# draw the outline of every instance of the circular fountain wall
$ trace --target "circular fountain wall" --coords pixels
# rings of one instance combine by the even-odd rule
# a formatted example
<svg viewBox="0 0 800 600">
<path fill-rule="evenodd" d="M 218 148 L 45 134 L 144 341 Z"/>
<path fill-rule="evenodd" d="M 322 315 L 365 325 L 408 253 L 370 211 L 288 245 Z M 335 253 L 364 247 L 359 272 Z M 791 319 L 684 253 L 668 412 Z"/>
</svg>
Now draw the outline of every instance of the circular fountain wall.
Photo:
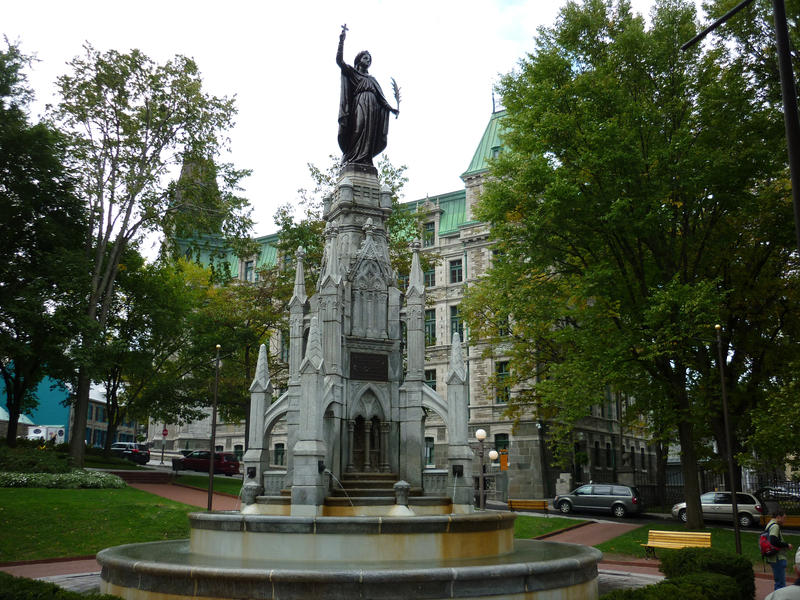
<svg viewBox="0 0 800 600">
<path fill-rule="evenodd" d="M 597 562 L 602 555 L 595 549 L 576 545 L 530 540 L 513 540 L 513 513 L 493 513 L 398 518 L 386 517 L 279 517 L 233 513 L 195 513 L 191 515 L 191 540 L 126 545 L 104 550 L 96 556 L 102 567 L 101 591 L 128 599 L 167 600 L 190 598 L 336 599 L 489 598 L 540 600 L 597 598 Z"/>
</svg>

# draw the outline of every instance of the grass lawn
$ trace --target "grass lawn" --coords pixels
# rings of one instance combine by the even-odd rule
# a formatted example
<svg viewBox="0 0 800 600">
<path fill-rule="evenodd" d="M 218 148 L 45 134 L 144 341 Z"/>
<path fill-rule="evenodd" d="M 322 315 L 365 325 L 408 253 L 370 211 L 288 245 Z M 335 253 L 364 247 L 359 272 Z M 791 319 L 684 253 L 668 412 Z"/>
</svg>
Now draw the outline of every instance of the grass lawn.
<svg viewBox="0 0 800 600">
<path fill-rule="evenodd" d="M 227 477 L 223 478 L 219 477 L 214 477 L 214 491 L 226 493 L 238 496 L 242 486 L 242 481 L 241 477 L 233 476 L 235 477 Z M 208 476 L 204 475 L 180 475 L 175 478 L 175 483 L 198 488 L 204 490 L 208 490 Z"/>
<path fill-rule="evenodd" d="M 585 522 L 586 521 L 559 517 L 550 517 L 542 515 L 525 515 L 518 513 L 514 525 L 514 537 L 521 539 L 530 539 L 541 535 Z"/>
<path fill-rule="evenodd" d="M 115 489 L 85 489 L 1 488 L 0 496 L 0 562 L 91 555 L 106 547 L 128 543 L 186 538 L 190 535 L 187 514 L 199 509 L 131 488 Z"/>
<path fill-rule="evenodd" d="M 686 531 L 685 525 L 675 523 L 655 523 L 643 526 L 596 546 L 608 556 L 621 555 L 644 558 L 644 547 L 640 545 L 647 541 L 649 529 L 664 530 Z M 760 530 L 753 529 L 741 530 L 741 538 L 742 554 L 752 562 L 759 569 L 762 561 L 758 547 L 758 538 Z M 735 553 L 735 539 L 733 530 L 709 527 L 705 531 L 711 531 L 712 547 L 729 552 Z M 796 548 L 800 542 L 800 535 L 784 534 L 784 539 Z M 794 552 L 789 552 L 789 568 L 791 568 Z M 659 555 L 670 551 L 663 549 L 656 549 Z"/>
</svg>

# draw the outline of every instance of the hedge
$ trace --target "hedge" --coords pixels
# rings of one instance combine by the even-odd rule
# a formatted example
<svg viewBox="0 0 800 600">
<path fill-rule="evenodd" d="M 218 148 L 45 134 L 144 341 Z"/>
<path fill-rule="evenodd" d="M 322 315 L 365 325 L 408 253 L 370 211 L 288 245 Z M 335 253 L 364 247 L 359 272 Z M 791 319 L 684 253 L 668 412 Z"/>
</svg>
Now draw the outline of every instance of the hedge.
<svg viewBox="0 0 800 600">
<path fill-rule="evenodd" d="M 57 488 L 66 489 L 89 488 L 122 488 L 126 486 L 125 482 L 119 477 L 110 473 L 77 469 L 67 473 L 34 473 L 0 472 L 0 488 Z"/>
<path fill-rule="evenodd" d="M 717 573 L 693 573 L 688 575 L 662 581 L 656 584 L 637 589 L 616 590 L 602 596 L 601 600 L 737 600 L 741 597 L 736 581 L 731 577 Z"/>
<path fill-rule="evenodd" d="M 753 600 L 755 596 L 755 581 L 752 563 L 743 556 L 711 548 L 687 548 L 671 553 L 665 553 L 661 561 L 660 569 L 668 579 L 675 578 L 692 573 L 717 573 L 729 576 L 735 580 L 739 589 L 738 599 L 745 600 Z"/>
<path fill-rule="evenodd" d="M 119 600 L 117 596 L 95 593 L 84 594 L 64 589 L 52 583 L 16 577 L 0 571 L 0 596 L 5 600 Z"/>
</svg>

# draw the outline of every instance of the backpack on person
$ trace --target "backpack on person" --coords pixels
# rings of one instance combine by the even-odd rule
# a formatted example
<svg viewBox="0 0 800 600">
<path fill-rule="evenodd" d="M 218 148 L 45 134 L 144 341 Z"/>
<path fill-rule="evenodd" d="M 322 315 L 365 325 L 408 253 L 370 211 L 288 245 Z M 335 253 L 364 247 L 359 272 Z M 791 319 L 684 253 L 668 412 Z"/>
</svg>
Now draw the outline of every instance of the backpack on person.
<svg viewBox="0 0 800 600">
<path fill-rule="evenodd" d="M 762 558 L 765 558 L 773 556 L 781 549 L 771 543 L 769 530 L 770 532 L 771 522 L 764 531 L 760 535 L 758 540 L 759 548 Z"/>
</svg>

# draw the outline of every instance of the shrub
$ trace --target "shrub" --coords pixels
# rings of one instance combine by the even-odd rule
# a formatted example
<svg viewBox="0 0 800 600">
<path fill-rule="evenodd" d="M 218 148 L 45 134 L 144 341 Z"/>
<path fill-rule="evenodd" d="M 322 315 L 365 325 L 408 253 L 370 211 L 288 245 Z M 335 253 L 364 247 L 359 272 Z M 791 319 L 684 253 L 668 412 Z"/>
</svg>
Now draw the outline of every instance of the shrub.
<svg viewBox="0 0 800 600">
<path fill-rule="evenodd" d="M 0 488 L 59 488 L 66 489 L 89 488 L 122 488 L 126 485 L 122 479 L 115 475 L 109 473 L 77 469 L 67 473 L 30 473 L 0 472 Z"/>
<path fill-rule="evenodd" d="M 710 572 L 708 573 L 693 573 L 667 580 L 669 582 L 679 587 L 681 593 L 678 597 L 683 598 L 688 593 L 692 593 L 696 589 L 701 596 L 707 600 L 739 600 L 742 596 L 737 582 L 733 577 L 718 573 Z"/>
<path fill-rule="evenodd" d="M 743 556 L 710 548 L 687 548 L 662 556 L 660 569 L 669 580 L 693 573 L 716 573 L 729 576 L 735 580 L 739 590 L 739 597 L 743 600 L 752 600 L 755 596 L 755 587 L 753 567 L 750 561 Z"/>
<path fill-rule="evenodd" d="M 58 453 L 47 447 L 41 447 L 35 443 L 31 444 L 27 442 L 12 448 L 4 444 L 0 445 L 0 471 L 28 473 L 32 472 L 47 473 L 65 473 L 70 471 L 72 467 L 69 456 Z"/>
<path fill-rule="evenodd" d="M 715 573 L 695 573 L 672 579 L 668 579 L 653 585 L 637 589 L 616 590 L 602 596 L 600 600 L 738 600 L 740 595 L 736 581 L 731 577 Z"/>
<path fill-rule="evenodd" d="M 95 593 L 84 594 L 63 589 L 52 583 L 23 578 L 15 577 L 6 573 L 0 572 L 0 585 L 3 600 L 120 600 L 115 596 Z"/>
</svg>

